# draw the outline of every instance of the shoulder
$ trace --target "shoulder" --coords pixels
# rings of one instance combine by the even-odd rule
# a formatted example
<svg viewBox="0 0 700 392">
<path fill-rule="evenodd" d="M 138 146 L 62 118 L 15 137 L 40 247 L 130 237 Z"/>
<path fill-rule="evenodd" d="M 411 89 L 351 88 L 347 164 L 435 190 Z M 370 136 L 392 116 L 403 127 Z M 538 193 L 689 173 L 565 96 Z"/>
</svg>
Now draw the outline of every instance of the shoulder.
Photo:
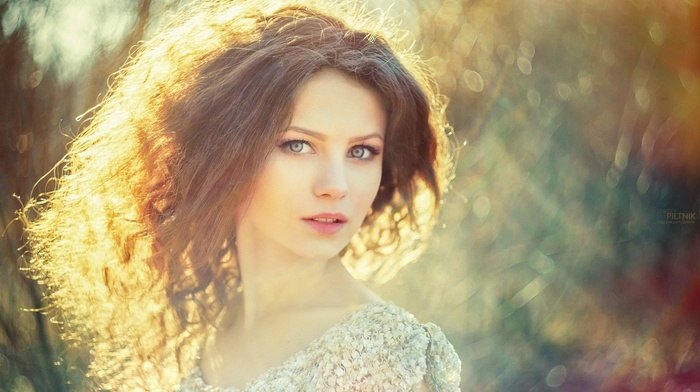
<svg viewBox="0 0 700 392">
<path fill-rule="evenodd" d="M 448 391 L 459 390 L 460 372 L 460 361 L 454 349 L 438 326 L 430 323 L 420 324 L 412 314 L 394 304 L 369 304 L 354 314 L 324 339 L 324 355 L 319 359 L 320 369 L 319 379 L 327 388 L 336 387 L 366 390 L 414 390 L 424 382 L 433 390 Z"/>
</svg>

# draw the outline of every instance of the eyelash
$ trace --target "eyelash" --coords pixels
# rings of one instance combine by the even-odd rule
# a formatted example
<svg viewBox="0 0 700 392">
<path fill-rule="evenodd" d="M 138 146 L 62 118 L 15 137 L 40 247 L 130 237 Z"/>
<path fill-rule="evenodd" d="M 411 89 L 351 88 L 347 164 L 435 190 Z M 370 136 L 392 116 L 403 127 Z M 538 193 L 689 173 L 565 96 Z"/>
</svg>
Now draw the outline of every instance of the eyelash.
<svg viewBox="0 0 700 392">
<path fill-rule="evenodd" d="M 301 154 L 290 150 L 290 145 L 297 143 L 301 143 L 306 145 L 312 148 L 312 144 L 308 140 L 302 139 L 287 139 L 289 140 L 284 140 L 277 146 L 280 148 L 291 154 Z M 364 144 L 359 144 L 351 147 L 348 151 L 351 151 L 356 148 L 364 148 L 369 152 L 371 156 L 367 158 L 357 158 L 363 160 L 368 160 L 375 156 L 380 155 L 380 150 L 372 146 Z"/>
</svg>

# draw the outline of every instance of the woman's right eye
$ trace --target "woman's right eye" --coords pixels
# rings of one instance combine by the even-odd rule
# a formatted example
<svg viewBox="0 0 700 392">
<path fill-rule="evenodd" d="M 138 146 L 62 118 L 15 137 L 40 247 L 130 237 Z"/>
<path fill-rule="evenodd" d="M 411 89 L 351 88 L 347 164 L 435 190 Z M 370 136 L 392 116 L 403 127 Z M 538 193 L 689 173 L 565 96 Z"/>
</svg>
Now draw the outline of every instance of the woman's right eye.
<svg viewBox="0 0 700 392">
<path fill-rule="evenodd" d="M 312 152 L 311 146 L 308 141 L 302 140 L 289 140 L 281 143 L 279 147 L 288 152 L 295 154 L 303 154 Z"/>
</svg>

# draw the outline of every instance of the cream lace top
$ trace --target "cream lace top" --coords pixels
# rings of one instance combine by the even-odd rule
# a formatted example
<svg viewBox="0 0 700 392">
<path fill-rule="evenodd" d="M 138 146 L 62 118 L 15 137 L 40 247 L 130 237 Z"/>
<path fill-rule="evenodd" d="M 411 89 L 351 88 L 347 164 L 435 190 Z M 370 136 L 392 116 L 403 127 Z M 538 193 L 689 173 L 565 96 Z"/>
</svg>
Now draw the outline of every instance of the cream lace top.
<svg viewBox="0 0 700 392">
<path fill-rule="evenodd" d="M 419 324 L 413 315 L 392 304 L 368 304 L 329 330 L 303 350 L 291 357 L 280 366 L 271 368 L 243 389 L 211 387 L 205 383 L 200 369 L 196 366 L 190 376 L 183 380 L 176 391 L 183 392 L 200 391 L 217 392 L 310 391 L 415 391 L 423 380 L 434 391 L 459 391 L 461 363 L 455 351 L 439 327 L 431 323 Z"/>
</svg>

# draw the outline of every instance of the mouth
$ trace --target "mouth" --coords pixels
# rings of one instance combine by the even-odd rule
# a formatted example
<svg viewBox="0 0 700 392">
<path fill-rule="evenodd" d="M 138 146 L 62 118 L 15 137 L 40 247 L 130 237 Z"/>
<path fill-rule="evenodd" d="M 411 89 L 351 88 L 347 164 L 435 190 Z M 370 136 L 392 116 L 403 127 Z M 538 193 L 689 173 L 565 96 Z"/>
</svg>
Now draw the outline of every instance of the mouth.
<svg viewBox="0 0 700 392">
<path fill-rule="evenodd" d="M 339 219 L 333 218 L 308 218 L 305 220 L 310 220 L 322 223 L 344 223 L 344 221 Z"/>
<path fill-rule="evenodd" d="M 321 234 L 334 234 L 340 231 L 348 220 L 344 215 L 335 213 L 325 213 L 309 217 L 303 218 L 303 221 L 307 223 L 313 230 Z"/>
<path fill-rule="evenodd" d="M 323 223 L 345 223 L 348 219 L 343 214 L 339 213 L 323 213 L 303 218 L 304 220 L 309 221 L 313 221 Z"/>
</svg>

